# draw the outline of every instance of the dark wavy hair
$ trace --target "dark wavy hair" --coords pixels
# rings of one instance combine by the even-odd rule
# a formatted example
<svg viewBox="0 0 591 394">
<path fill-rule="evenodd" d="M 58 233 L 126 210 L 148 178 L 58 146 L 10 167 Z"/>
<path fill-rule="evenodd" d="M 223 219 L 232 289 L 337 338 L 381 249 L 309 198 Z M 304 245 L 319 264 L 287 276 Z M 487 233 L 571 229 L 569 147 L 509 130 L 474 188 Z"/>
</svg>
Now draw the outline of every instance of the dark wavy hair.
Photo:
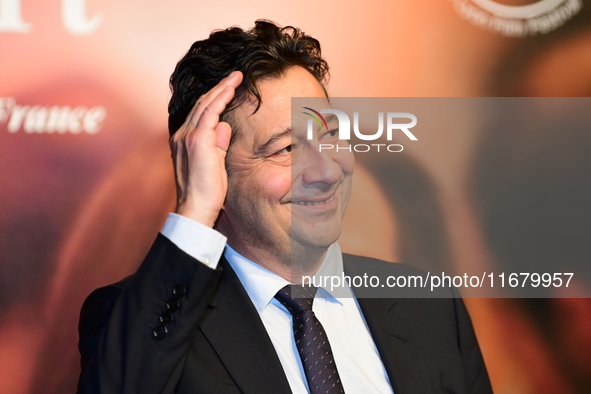
<svg viewBox="0 0 591 394">
<path fill-rule="evenodd" d="M 262 100 L 256 85 L 258 81 L 279 77 L 290 67 L 299 66 L 310 72 L 323 87 L 328 79 L 328 64 L 321 56 L 321 50 L 319 41 L 305 34 L 299 29 L 291 26 L 281 27 L 270 21 L 257 19 L 253 28 L 246 31 L 237 27 L 213 31 L 207 39 L 195 42 L 184 57 L 179 61 L 170 79 L 170 85 L 172 93 L 168 108 L 169 114 L 168 125 L 171 136 L 181 127 L 197 100 L 233 71 L 238 70 L 244 74 L 243 81 L 236 91 L 235 96 L 222 115 L 222 120 L 229 121 L 227 114 L 245 101 L 250 94 L 259 102 L 255 111 L 260 107 Z"/>
</svg>

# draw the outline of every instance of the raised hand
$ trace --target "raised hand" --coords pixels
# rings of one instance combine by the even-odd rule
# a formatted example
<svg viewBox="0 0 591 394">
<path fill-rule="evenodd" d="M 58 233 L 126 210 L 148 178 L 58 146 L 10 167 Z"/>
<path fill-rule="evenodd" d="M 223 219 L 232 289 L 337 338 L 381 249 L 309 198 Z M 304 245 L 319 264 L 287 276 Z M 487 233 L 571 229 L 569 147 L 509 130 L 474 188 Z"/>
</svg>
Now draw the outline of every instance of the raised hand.
<svg viewBox="0 0 591 394">
<path fill-rule="evenodd" d="M 234 96 L 235 90 L 242 81 L 242 73 L 236 70 L 208 92 L 199 98 L 183 124 L 170 140 L 171 151 L 174 164 L 177 189 L 177 202 L 176 213 L 213 228 L 213 226 L 223 205 L 227 191 L 227 176 L 225 166 L 225 158 L 229 145 L 231 133 L 231 126 L 225 122 L 220 122 L 220 116 Z"/>
</svg>

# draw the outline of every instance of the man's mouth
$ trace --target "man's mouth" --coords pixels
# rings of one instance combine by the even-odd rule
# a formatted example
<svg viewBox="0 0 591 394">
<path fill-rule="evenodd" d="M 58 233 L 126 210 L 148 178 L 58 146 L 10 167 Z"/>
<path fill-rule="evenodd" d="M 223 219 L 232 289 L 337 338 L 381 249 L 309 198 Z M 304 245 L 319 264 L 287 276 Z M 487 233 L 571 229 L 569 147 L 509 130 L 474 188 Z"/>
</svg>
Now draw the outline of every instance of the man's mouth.
<svg viewBox="0 0 591 394">
<path fill-rule="evenodd" d="M 330 202 L 334 199 L 335 195 L 334 193 L 332 196 L 325 200 L 319 201 L 292 201 L 292 204 L 302 205 L 306 206 L 310 206 L 326 204 Z"/>
</svg>

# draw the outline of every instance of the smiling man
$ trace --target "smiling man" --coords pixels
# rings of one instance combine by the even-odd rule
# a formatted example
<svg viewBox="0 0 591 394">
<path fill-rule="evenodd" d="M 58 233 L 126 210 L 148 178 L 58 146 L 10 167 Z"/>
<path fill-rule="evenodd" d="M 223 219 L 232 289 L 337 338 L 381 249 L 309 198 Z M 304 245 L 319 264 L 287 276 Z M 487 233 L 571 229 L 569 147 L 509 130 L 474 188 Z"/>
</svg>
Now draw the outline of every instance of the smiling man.
<svg viewBox="0 0 591 394">
<path fill-rule="evenodd" d="M 489 381 L 468 315 L 459 299 L 356 299 L 347 287 L 348 297 L 340 297 L 326 289 L 289 286 L 303 276 L 317 273 L 368 272 L 387 263 L 342 254 L 337 243 L 351 188 L 354 158 L 349 150 L 319 152 L 319 143 L 347 144 L 338 140 L 337 127 L 317 128 L 313 139 L 306 139 L 304 121 L 291 116 L 291 97 L 311 97 L 328 107 L 325 86 L 328 66 L 321 56 L 318 41 L 293 28 L 281 28 L 267 21 L 258 21 L 250 31 L 234 28 L 213 32 L 208 39 L 196 42 L 177 66 L 171 78 L 172 96 L 169 107 L 169 124 L 178 195 L 177 212 L 170 215 L 146 258 L 132 277 L 93 292 L 83 306 L 80 324 L 80 349 L 83 361 L 78 393 L 451 393 L 491 393 Z M 400 273 L 413 271 L 403 265 L 387 265 Z"/>
<path fill-rule="evenodd" d="M 328 247 L 336 241 L 341 231 L 341 224 L 351 189 L 351 180 L 354 164 L 353 153 L 346 151 L 327 154 L 319 153 L 318 144 L 320 140 L 336 141 L 337 137 L 334 131 L 319 130 L 315 138 L 309 141 L 305 139 L 304 126 L 292 129 L 291 106 L 291 97 L 318 97 L 327 106 L 326 94 L 319 81 L 309 72 L 299 65 L 284 69 L 282 77 L 260 81 L 257 86 L 263 101 L 257 110 L 259 102 L 250 100 L 234 110 L 231 116 L 233 128 L 240 131 L 229 150 L 226 163 L 229 172 L 228 191 L 224 208 L 220 213 L 216 226 L 219 231 L 228 237 L 228 244 L 246 258 L 290 281 L 298 281 L 292 277 L 294 262 L 306 262 L 306 274 L 313 274 L 321 264 Z"/>
</svg>

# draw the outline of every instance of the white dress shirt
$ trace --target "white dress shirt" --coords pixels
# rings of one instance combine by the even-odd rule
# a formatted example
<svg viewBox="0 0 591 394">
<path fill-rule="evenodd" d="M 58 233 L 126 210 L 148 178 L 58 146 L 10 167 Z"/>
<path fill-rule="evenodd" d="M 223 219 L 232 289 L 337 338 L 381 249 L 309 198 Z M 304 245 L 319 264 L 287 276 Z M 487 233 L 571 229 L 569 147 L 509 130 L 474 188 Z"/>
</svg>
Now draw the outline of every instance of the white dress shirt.
<svg viewBox="0 0 591 394">
<path fill-rule="evenodd" d="M 282 304 L 274 298 L 276 292 L 289 283 L 278 275 L 245 258 L 226 244 L 226 238 L 217 231 L 176 214 L 170 214 L 161 233 L 186 253 L 202 262 L 212 269 L 216 268 L 222 252 L 236 273 L 259 314 L 279 358 L 293 393 L 304 394 L 309 392 L 306 378 L 293 336 L 292 316 Z M 357 302 L 349 288 L 340 288 L 338 298 L 323 288 L 319 288 L 313 304 L 313 311 L 323 326 L 329 339 L 337 367 L 346 393 L 393 393 L 386 372 Z M 343 269 L 342 253 L 337 243 L 330 246 L 317 275 L 340 275 Z M 344 291 L 347 296 L 342 297 Z"/>
</svg>

